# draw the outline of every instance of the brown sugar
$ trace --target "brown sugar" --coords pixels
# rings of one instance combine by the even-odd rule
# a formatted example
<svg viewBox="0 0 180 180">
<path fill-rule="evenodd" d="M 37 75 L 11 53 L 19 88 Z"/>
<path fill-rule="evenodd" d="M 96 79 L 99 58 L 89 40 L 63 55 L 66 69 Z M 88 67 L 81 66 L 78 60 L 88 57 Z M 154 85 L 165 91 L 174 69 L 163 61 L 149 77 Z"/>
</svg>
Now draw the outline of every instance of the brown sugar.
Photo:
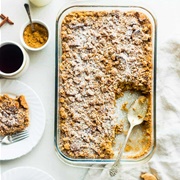
<svg viewBox="0 0 180 180">
<path fill-rule="evenodd" d="M 46 28 L 42 25 L 37 23 L 34 23 L 34 26 L 35 30 L 36 31 L 32 32 L 30 23 L 25 29 L 23 35 L 24 40 L 27 45 L 33 48 L 38 48 L 42 46 L 47 42 L 48 38 L 48 32 Z"/>
</svg>

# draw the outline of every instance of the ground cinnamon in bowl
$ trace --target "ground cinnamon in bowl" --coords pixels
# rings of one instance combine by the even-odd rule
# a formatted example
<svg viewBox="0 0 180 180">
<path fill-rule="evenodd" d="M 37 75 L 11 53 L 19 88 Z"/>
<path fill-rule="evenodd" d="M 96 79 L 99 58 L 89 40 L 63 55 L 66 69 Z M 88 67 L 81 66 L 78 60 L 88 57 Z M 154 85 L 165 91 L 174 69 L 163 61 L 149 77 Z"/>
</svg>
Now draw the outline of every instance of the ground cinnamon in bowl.
<svg viewBox="0 0 180 180">
<path fill-rule="evenodd" d="M 48 30 L 43 25 L 36 23 L 34 23 L 35 31 L 33 32 L 32 33 L 31 26 L 30 24 L 26 26 L 25 30 L 24 31 L 23 36 L 25 43 L 29 46 L 33 48 L 38 48 L 42 46 L 47 42 L 48 38 Z"/>
</svg>

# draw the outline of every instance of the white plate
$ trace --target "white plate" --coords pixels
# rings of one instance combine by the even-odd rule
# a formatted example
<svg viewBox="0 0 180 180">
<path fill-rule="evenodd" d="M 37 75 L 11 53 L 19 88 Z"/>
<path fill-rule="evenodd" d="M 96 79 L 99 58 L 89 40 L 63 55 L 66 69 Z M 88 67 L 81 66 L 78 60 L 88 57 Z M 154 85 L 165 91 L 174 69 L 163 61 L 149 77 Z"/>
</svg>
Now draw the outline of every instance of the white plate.
<svg viewBox="0 0 180 180">
<path fill-rule="evenodd" d="M 54 180 L 54 178 L 47 173 L 39 169 L 34 168 L 30 167 L 17 167 L 19 168 L 14 168 L 7 171 L 2 174 L 2 180 Z"/>
<path fill-rule="evenodd" d="M 10 80 L 0 79 L 0 94 L 7 94 L 15 96 L 24 95 L 29 106 L 30 124 L 28 128 L 29 133 L 29 137 L 21 141 L 8 145 L 2 145 L 1 143 L 0 150 L 0 160 L 7 160 L 14 159 L 26 154 L 31 151 L 33 147 L 35 147 L 41 138 L 43 134 L 45 126 L 45 111 L 42 103 L 40 99 L 36 93 L 30 87 L 19 81 L 15 80 Z"/>
</svg>

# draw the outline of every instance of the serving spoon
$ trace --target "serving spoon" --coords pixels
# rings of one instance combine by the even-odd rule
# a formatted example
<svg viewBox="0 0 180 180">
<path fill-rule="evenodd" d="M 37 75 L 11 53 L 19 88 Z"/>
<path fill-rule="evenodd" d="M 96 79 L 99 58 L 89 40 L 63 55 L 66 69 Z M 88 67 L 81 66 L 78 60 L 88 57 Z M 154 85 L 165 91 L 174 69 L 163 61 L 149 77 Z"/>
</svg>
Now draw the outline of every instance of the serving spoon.
<svg viewBox="0 0 180 180">
<path fill-rule="evenodd" d="M 29 4 L 25 3 L 24 6 L 28 15 L 30 21 L 32 33 L 33 32 L 35 31 L 34 24 L 32 22 L 30 11 L 30 9 Z"/>
<path fill-rule="evenodd" d="M 109 173 L 111 177 L 115 176 L 117 174 L 120 163 L 120 160 L 124 151 L 125 148 L 130 135 L 132 130 L 134 127 L 134 126 L 138 125 L 142 123 L 145 116 L 147 112 L 148 102 L 147 98 L 144 96 L 140 96 L 139 98 L 135 100 L 135 101 L 131 106 L 128 111 L 128 120 L 130 124 L 130 129 L 129 127 L 128 133 L 126 137 L 122 147 L 119 151 L 118 155 L 114 163 L 109 171 Z"/>
</svg>

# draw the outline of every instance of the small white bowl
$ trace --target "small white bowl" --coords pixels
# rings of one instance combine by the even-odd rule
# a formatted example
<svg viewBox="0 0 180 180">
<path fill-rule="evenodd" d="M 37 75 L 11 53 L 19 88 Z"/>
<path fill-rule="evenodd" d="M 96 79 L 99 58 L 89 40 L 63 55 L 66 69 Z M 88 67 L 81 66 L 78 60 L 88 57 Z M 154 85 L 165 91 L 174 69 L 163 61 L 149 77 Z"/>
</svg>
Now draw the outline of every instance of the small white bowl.
<svg viewBox="0 0 180 180">
<path fill-rule="evenodd" d="M 50 31 L 47 25 L 43 21 L 35 19 L 33 19 L 32 22 L 35 23 L 39 24 L 43 26 L 47 29 L 48 33 L 48 39 L 46 43 L 42 46 L 37 48 L 34 48 L 29 46 L 25 43 L 23 35 L 24 33 L 25 28 L 31 23 L 29 21 L 24 24 L 21 29 L 20 34 L 20 38 L 21 42 L 26 49 L 33 51 L 38 51 L 44 49 L 48 44 L 50 40 Z"/>
</svg>

